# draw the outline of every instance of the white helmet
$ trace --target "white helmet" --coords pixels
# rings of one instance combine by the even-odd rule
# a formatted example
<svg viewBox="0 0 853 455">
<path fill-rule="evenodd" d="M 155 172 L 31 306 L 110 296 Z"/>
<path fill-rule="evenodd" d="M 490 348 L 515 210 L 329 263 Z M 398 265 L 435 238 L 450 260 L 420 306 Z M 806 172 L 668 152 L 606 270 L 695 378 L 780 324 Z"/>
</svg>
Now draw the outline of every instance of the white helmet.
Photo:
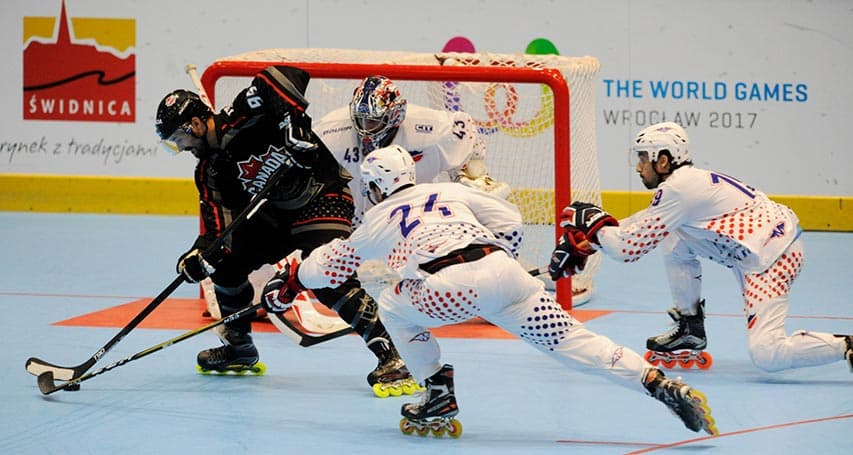
<svg viewBox="0 0 853 455">
<path fill-rule="evenodd" d="M 369 195 L 369 190 L 371 182 L 376 185 L 385 198 L 401 187 L 415 183 L 415 163 L 408 151 L 399 145 L 394 144 L 389 146 L 377 149 L 368 155 L 360 166 L 360 170 L 364 192 Z"/>
<path fill-rule="evenodd" d="M 652 125 L 644 129 L 637 134 L 632 145 L 632 153 L 636 155 L 642 152 L 647 152 L 649 161 L 653 162 L 657 161 L 659 152 L 666 150 L 670 153 L 672 165 L 681 165 L 690 162 L 690 157 L 688 153 L 689 140 L 686 131 L 679 125 L 673 122 L 665 122 Z"/>
</svg>

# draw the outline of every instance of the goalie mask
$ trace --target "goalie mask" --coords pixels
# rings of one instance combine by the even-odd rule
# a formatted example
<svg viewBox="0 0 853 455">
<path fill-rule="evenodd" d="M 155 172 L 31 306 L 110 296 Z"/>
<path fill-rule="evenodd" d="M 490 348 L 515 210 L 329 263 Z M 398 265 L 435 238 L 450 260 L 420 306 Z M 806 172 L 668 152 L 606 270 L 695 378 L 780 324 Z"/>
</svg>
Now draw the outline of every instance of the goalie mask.
<svg viewBox="0 0 853 455">
<path fill-rule="evenodd" d="M 372 203 L 377 204 L 401 188 L 416 184 L 415 163 L 408 151 L 398 145 L 392 145 L 387 147 L 377 149 L 366 157 L 360 168 L 364 194 L 366 194 Z M 372 197 L 374 189 L 380 193 L 382 197 L 376 200 Z"/>
<path fill-rule="evenodd" d="M 204 139 L 193 136 L 190 122 L 193 116 L 205 120 L 212 115 L 212 111 L 201 99 L 197 94 L 186 90 L 178 89 L 166 95 L 158 107 L 155 122 L 156 131 L 161 140 L 161 144 L 167 152 L 176 154 L 184 150 L 190 150 L 197 155 L 197 151 L 207 148 Z"/>
<path fill-rule="evenodd" d="M 679 125 L 673 122 L 664 122 L 652 125 L 639 132 L 635 138 L 632 147 L 632 156 L 639 160 L 647 160 L 654 163 L 658 160 L 660 152 L 668 151 L 671 157 L 671 164 L 675 167 L 691 163 L 690 157 L 688 153 L 689 140 L 686 131 Z"/>
<path fill-rule="evenodd" d="M 407 102 L 393 81 L 383 76 L 371 76 L 364 79 L 355 90 L 350 105 L 350 116 L 356 131 L 361 138 L 366 153 L 375 149 L 386 146 L 390 143 L 399 127 L 405 118 Z"/>
</svg>

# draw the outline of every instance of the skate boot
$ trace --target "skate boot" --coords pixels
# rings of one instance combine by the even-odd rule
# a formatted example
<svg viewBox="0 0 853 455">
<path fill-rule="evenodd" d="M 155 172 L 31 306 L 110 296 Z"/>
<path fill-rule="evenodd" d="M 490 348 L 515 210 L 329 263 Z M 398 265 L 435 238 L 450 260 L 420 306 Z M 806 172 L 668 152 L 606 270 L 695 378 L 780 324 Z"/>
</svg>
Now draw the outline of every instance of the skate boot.
<svg viewBox="0 0 853 455">
<path fill-rule="evenodd" d="M 202 351 L 197 356 L 197 369 L 201 374 L 214 373 L 225 374 L 230 372 L 240 375 L 250 372 L 257 375 L 262 375 L 266 370 L 266 366 L 260 362 L 258 352 L 249 333 L 239 331 L 229 328 L 216 332 L 223 342 L 223 346 Z"/>
<path fill-rule="evenodd" d="M 846 345 L 846 349 L 844 354 L 844 358 L 848 364 L 849 369 L 853 374 L 853 335 L 834 335 L 837 337 L 844 338 Z"/>
<path fill-rule="evenodd" d="M 400 422 L 400 430 L 407 435 L 415 432 L 420 436 L 425 436 L 430 432 L 438 438 L 446 434 L 454 439 L 462 435 L 462 425 L 456 418 L 452 418 L 458 414 L 458 408 L 454 393 L 453 374 L 453 369 L 451 365 L 445 364 L 437 373 L 425 380 L 426 389 L 420 403 L 407 403 L 402 406 L 401 413 L 403 417 Z"/>
<path fill-rule="evenodd" d="M 718 431 L 705 395 L 700 392 L 681 382 L 680 378 L 674 380 L 667 379 L 662 371 L 656 368 L 650 368 L 645 371 L 642 381 L 650 396 L 665 404 L 674 414 L 680 418 L 687 428 L 695 432 L 702 430 L 711 435 L 717 435 Z"/>
<path fill-rule="evenodd" d="M 645 355 L 645 359 L 651 364 L 668 368 L 679 366 L 683 368 L 689 368 L 695 365 L 698 369 L 707 369 L 711 367 L 713 359 L 710 354 L 704 352 L 707 342 L 704 326 L 704 299 L 698 304 L 697 315 L 684 315 L 675 308 L 671 308 L 667 313 L 675 322 L 673 328 L 666 332 L 648 339 L 646 344 L 648 351 Z"/>
<path fill-rule="evenodd" d="M 380 398 L 384 398 L 391 396 L 411 395 L 419 391 L 423 390 L 413 378 L 394 347 L 388 347 L 387 342 L 377 355 L 378 357 L 378 366 L 367 376 L 367 380 L 375 395 Z"/>
</svg>

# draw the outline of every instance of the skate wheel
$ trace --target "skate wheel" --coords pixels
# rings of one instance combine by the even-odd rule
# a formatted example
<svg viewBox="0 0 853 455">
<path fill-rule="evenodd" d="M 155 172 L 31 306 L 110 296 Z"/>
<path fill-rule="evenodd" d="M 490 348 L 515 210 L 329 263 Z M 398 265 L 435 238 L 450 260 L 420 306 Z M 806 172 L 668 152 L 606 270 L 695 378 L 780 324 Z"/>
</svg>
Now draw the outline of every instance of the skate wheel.
<svg viewBox="0 0 853 455">
<path fill-rule="evenodd" d="M 688 369 L 692 367 L 694 363 L 694 359 L 689 351 L 681 352 L 677 357 L 677 362 L 679 366 L 685 369 Z"/>
<path fill-rule="evenodd" d="M 674 358 L 670 360 L 661 360 L 660 363 L 664 368 L 671 369 L 675 366 L 677 362 Z"/>
<path fill-rule="evenodd" d="M 430 430 L 429 426 L 424 425 L 423 427 L 419 427 L 415 429 L 417 435 L 423 437 L 427 436 L 430 432 Z"/>
<path fill-rule="evenodd" d="M 696 360 L 696 365 L 699 369 L 703 370 L 707 370 L 712 366 L 713 360 L 711 355 L 703 351 Z"/>
<path fill-rule="evenodd" d="M 430 429 L 433 436 L 438 437 L 442 437 L 445 433 L 446 430 L 444 426 L 440 423 L 436 425 L 435 425 Z"/>
<path fill-rule="evenodd" d="M 651 364 L 655 366 L 656 366 L 660 365 L 661 361 L 660 357 L 657 356 L 655 352 L 651 351 L 647 351 L 644 356 L 645 360 Z"/>
<path fill-rule="evenodd" d="M 415 430 L 415 426 L 411 424 L 411 423 L 408 419 L 404 417 L 400 421 L 399 425 L 401 432 L 407 435 L 408 435 L 412 434 Z"/>
<path fill-rule="evenodd" d="M 196 365 L 196 369 L 198 373 L 205 375 L 209 375 L 211 373 L 210 370 L 206 370 L 201 367 L 200 365 Z"/>
<path fill-rule="evenodd" d="M 408 395 L 412 395 L 425 390 L 425 388 L 420 386 L 420 385 L 412 380 L 407 380 L 401 385 L 401 389 L 404 394 Z"/>
<path fill-rule="evenodd" d="M 267 366 L 263 363 L 262 362 L 258 362 L 253 366 L 252 370 L 251 370 L 253 374 L 260 376 L 265 374 L 267 370 Z"/>
<path fill-rule="evenodd" d="M 372 387 L 374 393 L 376 397 L 383 398 L 387 398 L 391 393 L 389 388 L 384 387 L 382 383 L 375 383 Z"/>
<path fill-rule="evenodd" d="M 453 438 L 459 438 L 462 434 L 462 423 L 455 419 L 451 419 L 449 422 L 449 427 L 447 430 L 447 435 Z"/>
</svg>

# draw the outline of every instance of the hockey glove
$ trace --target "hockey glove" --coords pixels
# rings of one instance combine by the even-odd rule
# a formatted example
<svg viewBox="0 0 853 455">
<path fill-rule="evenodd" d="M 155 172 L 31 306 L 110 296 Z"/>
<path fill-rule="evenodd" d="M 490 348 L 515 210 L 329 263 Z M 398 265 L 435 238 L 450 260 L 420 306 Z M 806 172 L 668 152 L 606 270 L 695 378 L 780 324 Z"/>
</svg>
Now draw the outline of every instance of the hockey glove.
<svg viewBox="0 0 853 455">
<path fill-rule="evenodd" d="M 570 205 L 563 209 L 560 219 L 560 226 L 566 228 L 574 228 L 580 230 L 589 241 L 599 244 L 597 233 L 603 226 L 618 226 L 618 221 L 612 216 L 596 205 L 575 201 Z"/>
<path fill-rule="evenodd" d="M 278 271 L 266 284 L 263 291 L 262 303 L 266 310 L 273 313 L 279 313 L 287 311 L 293 304 L 293 302 L 299 293 L 306 289 L 298 280 L 297 273 L 301 260 L 301 250 L 296 250 L 284 259 L 278 262 L 275 266 Z"/>
<path fill-rule="evenodd" d="M 312 167 L 318 145 L 312 134 L 311 125 L 311 119 L 307 114 L 300 112 L 291 113 L 285 114 L 284 118 L 280 125 L 281 130 L 284 134 L 286 148 L 293 158 L 296 166 L 305 169 L 309 169 Z"/>
<path fill-rule="evenodd" d="M 176 268 L 178 273 L 182 274 L 185 280 L 190 283 L 197 283 L 215 272 L 215 267 L 203 257 L 200 249 L 194 248 L 180 257 Z"/>
<path fill-rule="evenodd" d="M 595 253 L 595 250 L 590 246 L 584 233 L 579 229 L 572 227 L 568 227 L 559 242 L 557 246 L 552 253 L 548 270 L 551 278 L 554 282 L 561 278 L 568 277 L 578 274 L 584 270 L 589 256 Z"/>
</svg>

